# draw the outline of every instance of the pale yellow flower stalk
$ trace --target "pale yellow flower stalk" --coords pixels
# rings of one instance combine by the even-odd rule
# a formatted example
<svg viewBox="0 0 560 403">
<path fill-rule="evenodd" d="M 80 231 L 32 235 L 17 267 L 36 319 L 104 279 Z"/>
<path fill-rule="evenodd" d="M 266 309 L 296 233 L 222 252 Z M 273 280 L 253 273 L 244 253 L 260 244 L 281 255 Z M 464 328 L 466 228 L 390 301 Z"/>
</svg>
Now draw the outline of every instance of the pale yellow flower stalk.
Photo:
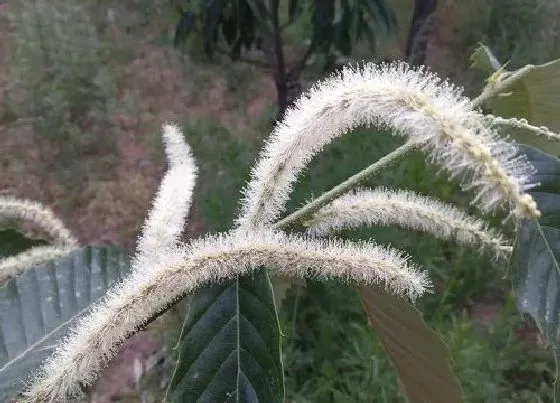
<svg viewBox="0 0 560 403">
<path fill-rule="evenodd" d="M 191 203 L 193 190 L 196 182 L 197 168 L 189 146 L 184 139 L 183 133 L 176 125 L 166 124 L 163 128 L 163 137 L 169 168 L 163 178 L 151 210 L 148 215 L 138 241 L 137 251 L 134 261 L 134 266 L 147 270 L 169 251 L 175 248 L 185 225 Z"/>
<path fill-rule="evenodd" d="M 26 393 L 27 401 L 60 401 L 81 395 L 81 386 L 90 385 L 124 340 L 139 329 L 149 318 L 165 309 L 170 303 L 204 285 L 246 274 L 250 271 L 262 266 L 290 275 L 301 276 L 333 277 L 358 281 L 362 283 L 384 283 L 388 290 L 414 298 L 424 293 L 430 285 L 426 274 L 408 262 L 408 257 L 395 250 L 381 247 L 372 244 L 317 240 L 270 231 L 238 231 L 228 234 L 223 234 L 194 241 L 189 245 L 170 254 L 151 270 L 136 270 L 125 280 L 111 290 L 103 301 L 95 305 L 90 314 L 80 319 L 68 338 L 62 343 L 36 376 Z"/>
<path fill-rule="evenodd" d="M 453 206 L 432 198 L 419 195 L 410 191 L 396 191 L 380 187 L 376 189 L 360 189 L 342 196 L 322 208 L 311 216 L 303 225 L 307 227 L 307 232 L 314 236 L 323 236 L 341 229 L 365 226 L 396 226 L 407 229 L 429 233 L 436 238 L 455 241 L 459 244 L 481 248 L 490 251 L 497 258 L 503 258 L 509 256 L 512 248 L 502 235 L 491 229 L 481 220 L 470 216 L 465 212 Z"/>
<path fill-rule="evenodd" d="M 525 130 L 537 136 L 543 137 L 549 140 L 554 141 L 560 141 L 560 134 L 551 131 L 548 127 L 544 126 L 536 126 L 529 124 L 528 120 L 523 118 L 519 119 L 515 118 L 504 118 L 491 115 L 485 115 L 486 119 L 494 126 L 503 126 L 521 129 Z"/>
<path fill-rule="evenodd" d="M 76 238 L 69 229 L 68 230 L 49 208 L 40 203 L 24 199 L 19 199 L 11 197 L 0 197 L 0 221 L 10 219 L 27 221 L 34 224 L 42 230 L 46 232 L 55 244 L 71 247 L 78 247 L 78 242 Z"/>
<path fill-rule="evenodd" d="M 66 256 L 77 247 L 72 246 L 37 246 L 24 251 L 16 255 L 4 258 L 0 260 L 0 283 L 10 277 L 14 277 L 24 272 L 28 268 L 35 266 L 40 265 L 52 260 L 57 260 Z"/>
<path fill-rule="evenodd" d="M 319 83 L 297 101 L 295 106 L 287 111 L 283 121 L 276 126 L 252 172 L 252 178 L 245 190 L 241 213 L 236 223 L 242 228 L 270 225 L 280 216 L 299 173 L 319 151 L 332 140 L 363 124 L 386 128 L 419 144 L 429 155 L 432 160 L 440 165 L 453 177 L 459 177 L 465 189 L 474 189 L 477 193 L 473 202 L 485 213 L 503 205 L 518 217 L 536 217 L 540 215 L 535 202 L 525 191 L 533 186 L 530 178 L 535 170 L 518 151 L 515 145 L 500 138 L 487 122 L 483 115 L 471 107 L 468 99 L 461 95 L 461 91 L 424 69 L 413 69 L 404 63 L 381 65 L 367 63 L 360 69 L 345 68 L 341 73 Z"/>
</svg>

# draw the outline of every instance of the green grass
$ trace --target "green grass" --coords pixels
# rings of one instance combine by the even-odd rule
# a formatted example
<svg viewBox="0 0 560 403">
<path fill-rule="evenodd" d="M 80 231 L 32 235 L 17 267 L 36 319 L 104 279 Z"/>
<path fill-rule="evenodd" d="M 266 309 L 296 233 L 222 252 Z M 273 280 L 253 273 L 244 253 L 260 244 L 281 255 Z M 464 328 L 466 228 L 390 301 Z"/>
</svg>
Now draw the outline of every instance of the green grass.
<svg viewBox="0 0 560 403">
<path fill-rule="evenodd" d="M 283 328 L 286 333 L 284 353 L 289 402 L 400 402 L 396 374 L 392 369 L 375 334 L 370 331 L 353 287 L 331 282 L 308 281 L 306 289 L 291 290 L 281 311 Z M 506 307 L 502 311 L 492 333 L 486 334 L 475 331 L 467 317 L 455 312 L 444 319 L 425 311 L 428 323 L 438 330 L 450 348 L 455 360 L 455 369 L 464 390 L 466 402 L 528 402 L 551 401 L 551 387 L 550 382 L 553 371 L 552 362 L 536 358 L 524 350 L 514 337 L 515 326 L 519 324 L 518 316 L 511 307 Z"/>
<path fill-rule="evenodd" d="M 202 219 L 206 231 L 212 232 L 228 230 L 238 210 L 241 189 L 249 176 L 251 162 L 254 158 L 255 152 L 251 145 L 246 142 L 241 142 L 238 138 L 225 128 L 217 123 L 204 120 L 190 122 L 184 125 L 184 133 L 196 159 L 199 171 L 195 193 L 194 204 Z"/>
</svg>

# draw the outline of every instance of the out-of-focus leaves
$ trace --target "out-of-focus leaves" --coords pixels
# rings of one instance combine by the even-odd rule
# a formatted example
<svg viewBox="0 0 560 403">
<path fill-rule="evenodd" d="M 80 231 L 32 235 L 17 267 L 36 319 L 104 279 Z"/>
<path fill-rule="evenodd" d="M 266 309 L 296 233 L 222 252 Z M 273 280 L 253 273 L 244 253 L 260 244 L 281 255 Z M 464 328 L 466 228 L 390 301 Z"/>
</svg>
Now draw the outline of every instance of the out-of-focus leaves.
<svg viewBox="0 0 560 403">
<path fill-rule="evenodd" d="M 312 2 L 313 28 L 313 38 L 321 51 L 330 54 L 336 51 L 345 56 L 350 55 L 355 44 L 365 37 L 374 51 L 379 30 L 387 34 L 394 32 L 397 23 L 394 11 L 382 0 L 329 0 Z"/>
<path fill-rule="evenodd" d="M 287 295 L 288 290 L 295 286 L 302 287 L 306 287 L 306 281 L 303 279 L 295 277 L 290 277 L 278 274 L 271 278 L 271 282 L 273 287 L 275 302 L 277 307 L 281 307 Z"/>
<path fill-rule="evenodd" d="M 313 36 L 312 41 L 316 42 L 320 48 L 330 45 L 332 37 L 332 26 L 335 21 L 335 0 L 325 0 L 323 1 L 314 2 L 314 7 L 312 15 Z"/>
<path fill-rule="evenodd" d="M 396 25 L 396 16 L 385 0 L 327 0 L 304 2 L 300 0 L 290 0 L 288 6 L 288 22 L 280 25 L 288 25 L 303 14 L 307 6 L 311 20 L 311 36 L 312 50 L 324 53 L 329 61 L 334 59 L 336 54 L 346 56 L 350 55 L 355 44 L 365 37 L 374 50 L 378 32 L 392 33 Z M 211 56 L 218 45 L 227 47 L 227 49 L 220 49 L 228 52 L 233 60 L 239 59 L 243 51 L 243 45 L 247 50 L 254 48 L 261 50 L 264 44 L 274 43 L 273 37 L 270 5 L 264 0 L 200 0 L 199 5 L 183 13 L 177 26 L 174 42 L 178 45 L 192 32 L 196 21 L 200 19 L 205 50 Z"/>
<path fill-rule="evenodd" d="M 302 0 L 289 0 L 288 15 L 288 23 L 293 23 L 297 16 L 299 16 L 303 10 L 302 4 Z"/>
</svg>

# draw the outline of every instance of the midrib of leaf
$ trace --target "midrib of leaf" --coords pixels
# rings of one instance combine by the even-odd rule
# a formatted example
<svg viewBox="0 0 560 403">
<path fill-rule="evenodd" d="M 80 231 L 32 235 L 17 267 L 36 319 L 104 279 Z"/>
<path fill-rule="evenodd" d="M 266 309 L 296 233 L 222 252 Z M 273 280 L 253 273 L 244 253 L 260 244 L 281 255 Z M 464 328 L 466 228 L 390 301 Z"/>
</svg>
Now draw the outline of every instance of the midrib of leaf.
<svg viewBox="0 0 560 403">
<path fill-rule="evenodd" d="M 195 402 L 201 399 L 223 399 L 237 403 L 255 399 L 264 403 L 270 401 L 279 402 L 284 394 L 280 348 L 280 336 L 278 319 L 269 277 L 266 269 L 260 268 L 251 276 L 238 276 L 230 281 L 204 289 L 192 298 L 189 314 L 185 320 L 178 345 L 179 354 L 178 361 L 166 394 L 166 401 L 181 402 Z M 244 337 L 260 339 L 257 347 L 244 346 Z M 218 375 L 222 377 L 220 382 L 216 382 Z"/>
<path fill-rule="evenodd" d="M 543 232 L 542 227 L 538 221 L 539 220 L 534 220 L 535 223 L 537 227 L 538 231 L 540 235 L 543 240 L 547 250 L 551 256 L 555 266 L 556 270 L 560 276 L 560 266 L 558 262 L 555 257 L 554 253 L 551 248 L 546 237 Z"/>
</svg>

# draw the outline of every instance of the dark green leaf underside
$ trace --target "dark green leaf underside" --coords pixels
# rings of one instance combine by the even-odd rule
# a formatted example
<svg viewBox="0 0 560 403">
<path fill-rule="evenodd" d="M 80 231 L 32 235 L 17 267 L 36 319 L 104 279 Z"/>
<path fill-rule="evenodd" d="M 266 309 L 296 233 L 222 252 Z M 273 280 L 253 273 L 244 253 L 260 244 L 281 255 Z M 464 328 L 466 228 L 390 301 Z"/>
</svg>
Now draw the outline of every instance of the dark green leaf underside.
<svg viewBox="0 0 560 403">
<path fill-rule="evenodd" d="M 453 371 L 451 354 L 439 335 L 428 327 L 423 320 L 421 313 L 401 297 L 388 293 L 381 286 L 360 286 L 358 290 L 362 303 L 370 324 L 374 329 L 399 376 L 401 390 L 409 403 L 462 403 L 462 390 L 460 384 Z"/>
<path fill-rule="evenodd" d="M 280 357 L 280 333 L 271 286 L 265 268 L 249 276 L 204 289 L 192 298 L 189 314 L 185 322 L 180 340 L 178 344 L 179 358 L 168 393 L 168 400 L 175 402 L 252 402 L 267 403 L 282 402 L 284 393 L 282 364 Z"/>
<path fill-rule="evenodd" d="M 528 146 L 521 146 L 521 150 L 538 171 L 533 180 L 541 184 L 532 194 L 538 205 L 542 215 L 540 220 L 525 220 L 518 225 L 515 248 L 510 262 L 517 302 L 517 306 L 520 312 L 528 314 L 534 319 L 542 334 L 551 345 L 556 355 L 560 344 L 560 196 L 560 160 Z M 557 379 L 555 391 L 556 401 L 560 398 Z"/>
<path fill-rule="evenodd" d="M 0 401 L 6 401 L 19 392 L 31 371 L 36 370 L 42 361 L 51 353 L 59 338 L 67 333 L 69 327 L 80 314 L 87 311 L 91 304 L 104 295 L 107 289 L 129 269 L 129 262 L 126 253 L 120 249 L 87 247 L 71 253 L 68 257 L 26 270 L 23 274 L 8 281 L 0 290 Z"/>
<path fill-rule="evenodd" d="M 555 346 L 560 346 L 560 329 L 559 325 L 560 313 L 560 302 L 559 295 L 560 279 L 559 275 L 560 271 L 559 261 L 560 255 L 560 229 L 538 225 L 532 221 L 520 226 L 517 236 L 516 252 L 512 261 L 514 269 L 513 273 L 517 299 L 518 310 L 533 317 L 546 339 Z"/>
<path fill-rule="evenodd" d="M 35 246 L 42 246 L 47 244 L 46 241 L 38 239 L 31 239 L 21 232 L 15 229 L 7 228 L 9 229 L 0 229 L 0 258 L 5 257 L 12 256 Z"/>
</svg>

